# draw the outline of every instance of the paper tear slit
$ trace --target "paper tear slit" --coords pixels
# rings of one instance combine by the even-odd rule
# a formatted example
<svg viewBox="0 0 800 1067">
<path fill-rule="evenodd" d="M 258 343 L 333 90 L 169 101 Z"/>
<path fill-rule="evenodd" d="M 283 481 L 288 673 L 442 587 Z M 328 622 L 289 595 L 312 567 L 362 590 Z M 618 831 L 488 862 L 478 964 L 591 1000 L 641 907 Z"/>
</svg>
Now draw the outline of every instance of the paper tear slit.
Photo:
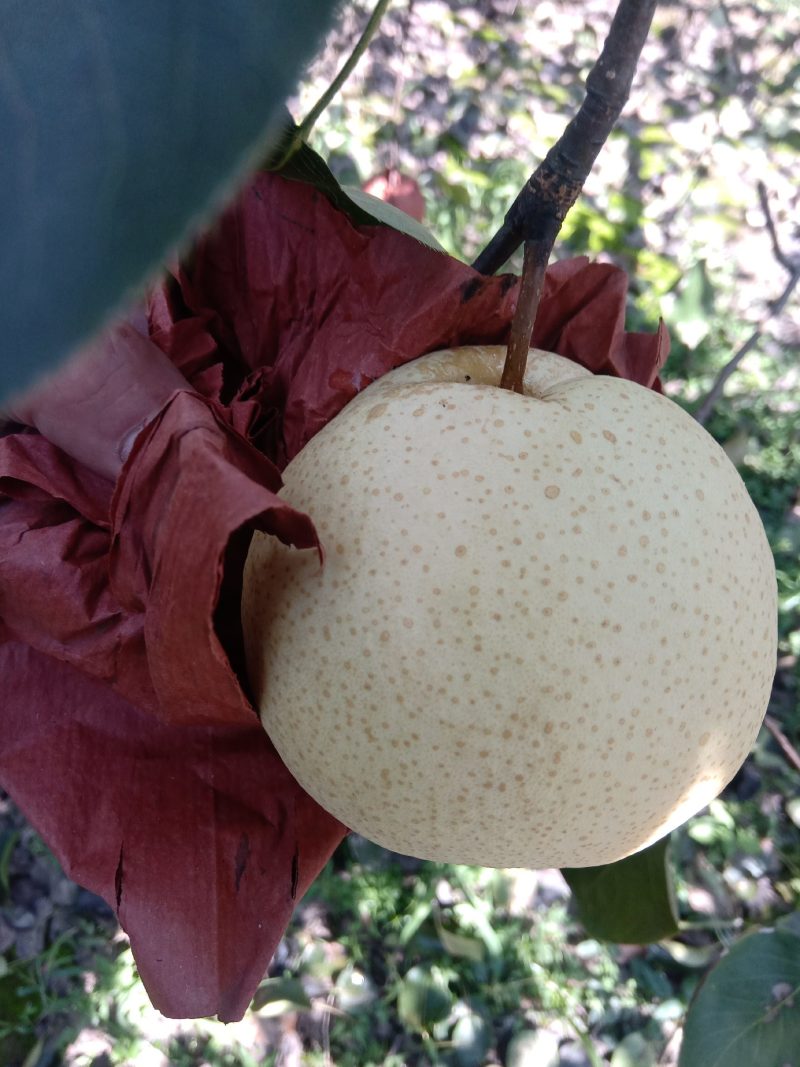
<svg viewBox="0 0 800 1067">
<path fill-rule="evenodd" d="M 120 847 L 119 856 L 114 879 L 115 889 L 116 909 L 118 914 L 120 909 L 123 890 L 124 866 L 124 843 Z"/>
<path fill-rule="evenodd" d="M 297 846 L 292 859 L 291 876 L 291 889 L 290 891 L 292 900 L 296 899 L 299 879 L 299 849 Z"/>
<path fill-rule="evenodd" d="M 235 887 L 237 894 L 239 890 L 241 882 L 247 867 L 251 852 L 249 838 L 246 833 L 242 833 L 237 850 L 235 861 Z"/>
</svg>

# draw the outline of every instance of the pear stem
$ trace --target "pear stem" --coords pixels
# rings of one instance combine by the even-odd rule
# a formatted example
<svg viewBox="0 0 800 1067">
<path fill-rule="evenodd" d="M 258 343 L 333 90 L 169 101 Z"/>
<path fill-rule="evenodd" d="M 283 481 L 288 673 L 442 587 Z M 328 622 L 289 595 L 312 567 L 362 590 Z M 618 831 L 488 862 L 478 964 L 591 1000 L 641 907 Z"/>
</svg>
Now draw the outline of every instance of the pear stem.
<svg viewBox="0 0 800 1067">
<path fill-rule="evenodd" d="M 550 247 L 537 241 L 527 240 L 524 245 L 524 263 L 517 306 L 512 322 L 506 357 L 500 383 L 500 387 L 523 393 L 523 383 L 534 323 L 542 292 Z"/>
<path fill-rule="evenodd" d="M 596 159 L 627 101 L 640 54 L 649 31 L 657 0 L 620 0 L 600 56 L 587 78 L 585 98 L 579 110 L 511 205 L 501 228 L 473 263 L 475 269 L 484 274 L 494 274 L 524 242 L 526 247 L 522 285 L 511 333 L 516 348 L 523 344 L 519 338 L 528 330 L 526 347 L 529 346 L 543 284 L 544 271 L 566 214 L 577 199 Z M 515 357 L 514 369 L 504 370 L 503 378 L 509 388 L 521 393 L 524 364 Z M 512 357 L 510 346 L 507 367 Z M 527 272 L 533 276 L 526 282 Z"/>
</svg>

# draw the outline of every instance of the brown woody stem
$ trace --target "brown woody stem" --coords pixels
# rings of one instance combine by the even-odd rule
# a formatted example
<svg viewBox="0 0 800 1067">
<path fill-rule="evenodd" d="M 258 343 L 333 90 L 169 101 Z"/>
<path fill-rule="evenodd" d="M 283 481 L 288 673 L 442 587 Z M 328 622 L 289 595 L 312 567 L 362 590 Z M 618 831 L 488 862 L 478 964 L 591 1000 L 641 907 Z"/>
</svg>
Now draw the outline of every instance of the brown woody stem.
<svg viewBox="0 0 800 1067">
<path fill-rule="evenodd" d="M 526 334 L 529 345 L 542 287 L 536 280 L 544 271 L 566 214 L 578 197 L 594 162 L 627 101 L 640 54 L 648 33 L 657 0 L 620 0 L 601 54 L 587 79 L 585 99 L 578 112 L 512 204 L 499 231 L 473 263 L 474 268 L 484 274 L 494 274 L 525 241 L 526 251 L 522 285 L 511 337 L 523 334 L 529 321 L 532 329 Z M 522 391 L 523 360 L 522 368 L 504 370 L 503 378 L 514 391 Z M 526 282 L 525 275 L 529 272 L 534 276 Z M 510 345 L 507 366 L 511 361 Z"/>
<path fill-rule="evenodd" d="M 544 277 L 551 247 L 541 242 L 526 241 L 524 247 L 524 264 L 517 306 L 512 322 L 506 358 L 501 378 L 500 387 L 523 393 L 523 382 L 534 323 L 544 283 Z"/>
<path fill-rule="evenodd" d="M 800 771 L 800 755 L 780 728 L 777 721 L 771 715 L 766 715 L 764 721 L 764 725 L 771 734 L 778 744 L 789 763 L 798 771 Z"/>
</svg>

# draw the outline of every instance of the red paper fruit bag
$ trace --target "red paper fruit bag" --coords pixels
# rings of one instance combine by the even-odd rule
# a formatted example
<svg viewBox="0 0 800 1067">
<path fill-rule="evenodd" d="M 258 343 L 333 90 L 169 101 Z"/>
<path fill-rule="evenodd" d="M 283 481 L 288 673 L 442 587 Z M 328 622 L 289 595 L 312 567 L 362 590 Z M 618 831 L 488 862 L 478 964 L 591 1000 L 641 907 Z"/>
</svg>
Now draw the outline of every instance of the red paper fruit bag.
<svg viewBox="0 0 800 1067">
<path fill-rule="evenodd" d="M 297 903 L 347 831 L 293 780 L 264 733 L 246 690 L 239 620 L 241 573 L 250 535 L 257 527 L 301 548 L 319 544 L 312 517 L 297 513 L 279 498 L 280 470 L 360 389 L 389 370 L 434 349 L 466 343 L 505 342 L 517 294 L 517 278 L 483 278 L 465 265 L 384 226 L 356 226 L 312 187 L 264 174 L 257 176 L 186 259 L 149 298 L 149 336 L 187 379 L 138 438 L 115 484 L 38 434 L 20 430 L 0 439 L 0 782 L 43 836 L 72 878 L 108 900 L 128 934 L 142 979 L 154 1004 L 169 1017 L 242 1017 Z M 655 388 L 667 338 L 624 333 L 626 276 L 614 267 L 579 259 L 555 264 L 549 271 L 533 343 L 577 360 L 596 373 L 615 374 Z"/>
</svg>

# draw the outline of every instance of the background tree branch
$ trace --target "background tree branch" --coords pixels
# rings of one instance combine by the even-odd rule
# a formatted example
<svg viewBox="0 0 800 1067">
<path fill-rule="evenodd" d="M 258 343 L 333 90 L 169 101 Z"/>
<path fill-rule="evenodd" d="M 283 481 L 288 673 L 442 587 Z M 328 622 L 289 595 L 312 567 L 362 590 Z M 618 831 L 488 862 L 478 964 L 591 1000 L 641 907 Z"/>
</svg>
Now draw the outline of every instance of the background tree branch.
<svg viewBox="0 0 800 1067">
<path fill-rule="evenodd" d="M 800 280 L 800 256 L 795 260 L 787 255 L 781 248 L 768 200 L 766 188 L 760 181 L 758 187 L 759 200 L 765 217 L 765 223 L 770 237 L 775 258 L 789 273 L 789 277 L 780 296 L 769 305 L 769 310 L 762 320 L 719 372 L 711 388 L 695 413 L 694 418 L 702 425 L 706 424 L 724 391 L 725 385 L 747 355 L 758 343 L 769 323 L 781 314 L 791 297 Z"/>
<path fill-rule="evenodd" d="M 770 733 L 778 744 L 787 760 L 792 765 L 795 770 L 800 771 L 800 755 L 788 739 L 781 729 L 777 721 L 773 716 L 768 714 L 764 720 L 764 726 Z"/>
</svg>

